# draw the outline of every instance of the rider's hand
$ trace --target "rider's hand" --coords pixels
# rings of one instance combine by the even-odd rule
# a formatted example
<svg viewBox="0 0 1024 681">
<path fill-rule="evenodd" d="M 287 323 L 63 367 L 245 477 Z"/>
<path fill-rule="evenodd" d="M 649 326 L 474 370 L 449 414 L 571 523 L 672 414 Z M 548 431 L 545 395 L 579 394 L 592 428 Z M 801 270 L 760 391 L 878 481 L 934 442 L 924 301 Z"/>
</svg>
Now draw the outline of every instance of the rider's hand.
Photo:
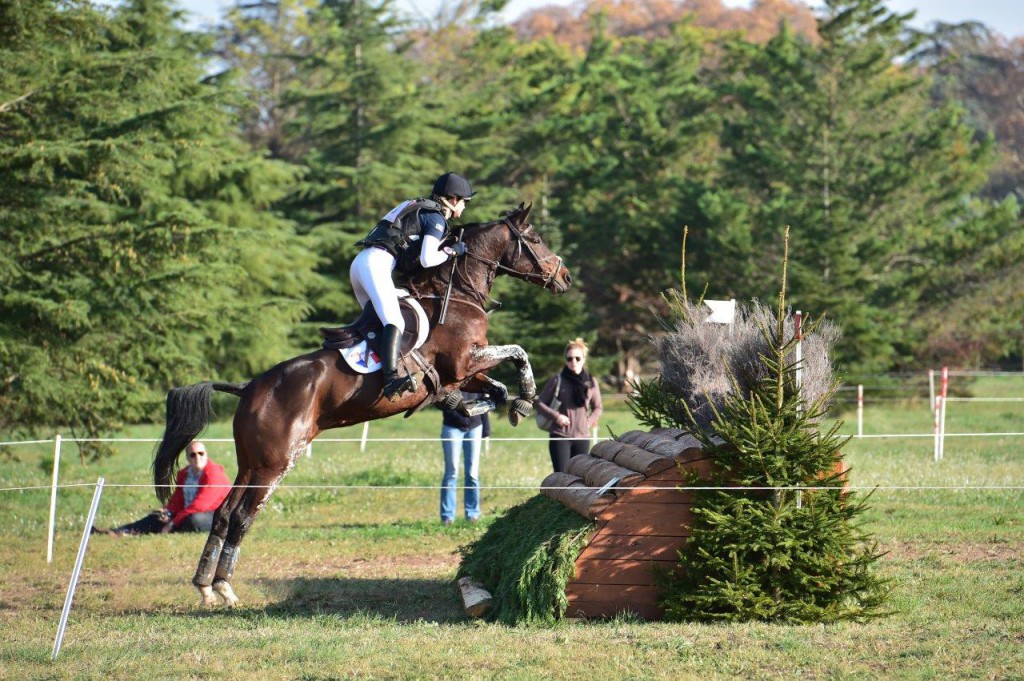
<svg viewBox="0 0 1024 681">
<path fill-rule="evenodd" d="M 449 252 L 456 257 L 463 256 L 466 252 L 466 245 L 463 241 L 458 241 L 447 248 Z"/>
</svg>

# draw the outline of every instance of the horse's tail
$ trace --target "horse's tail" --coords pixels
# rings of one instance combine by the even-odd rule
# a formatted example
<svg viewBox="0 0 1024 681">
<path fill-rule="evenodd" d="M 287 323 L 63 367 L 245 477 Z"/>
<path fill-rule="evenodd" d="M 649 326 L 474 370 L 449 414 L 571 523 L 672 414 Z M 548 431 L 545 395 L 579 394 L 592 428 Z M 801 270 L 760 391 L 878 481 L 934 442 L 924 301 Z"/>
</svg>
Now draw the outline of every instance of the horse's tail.
<svg viewBox="0 0 1024 681">
<path fill-rule="evenodd" d="M 215 382 L 204 382 L 195 385 L 175 388 L 169 391 L 166 402 L 166 422 L 164 434 L 157 448 L 153 464 L 154 482 L 158 499 L 165 505 L 171 494 L 171 483 L 178 469 L 177 460 L 182 450 L 206 428 L 211 417 L 210 396 L 213 390 L 240 395 L 248 383 L 235 384 Z"/>
</svg>

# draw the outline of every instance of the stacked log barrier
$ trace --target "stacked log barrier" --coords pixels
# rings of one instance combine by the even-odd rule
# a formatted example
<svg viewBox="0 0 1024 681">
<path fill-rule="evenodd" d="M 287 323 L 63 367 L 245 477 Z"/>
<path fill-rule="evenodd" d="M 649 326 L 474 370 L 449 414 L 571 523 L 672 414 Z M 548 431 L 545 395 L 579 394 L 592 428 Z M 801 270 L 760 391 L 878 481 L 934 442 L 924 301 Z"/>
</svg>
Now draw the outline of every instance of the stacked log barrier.
<svg viewBox="0 0 1024 681">
<path fill-rule="evenodd" d="M 660 620 L 664 614 L 659 606 L 655 575 L 658 570 L 677 570 L 678 554 L 690 533 L 692 493 L 677 488 L 685 486 L 689 473 L 705 479 L 710 472 L 710 461 L 695 438 L 687 432 L 671 429 L 656 429 L 650 432 L 631 431 L 593 446 L 590 455 L 573 457 L 566 473 L 552 473 L 542 483 L 541 492 L 596 523 L 588 542 L 575 561 L 575 576 L 567 585 L 565 591 L 569 604 L 565 617 L 582 618 L 608 617 L 628 612 L 647 620 Z"/>
</svg>

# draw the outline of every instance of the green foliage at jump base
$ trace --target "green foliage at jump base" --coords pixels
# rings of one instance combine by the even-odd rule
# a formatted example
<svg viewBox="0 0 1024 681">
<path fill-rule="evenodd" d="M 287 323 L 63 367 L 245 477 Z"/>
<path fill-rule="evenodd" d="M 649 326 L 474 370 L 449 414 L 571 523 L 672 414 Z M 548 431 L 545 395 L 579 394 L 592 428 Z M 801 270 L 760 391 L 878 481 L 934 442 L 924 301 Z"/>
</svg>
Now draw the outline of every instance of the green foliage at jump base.
<svg viewBox="0 0 1024 681">
<path fill-rule="evenodd" d="M 457 577 L 470 576 L 484 585 L 494 598 L 495 606 L 490 615 L 492 619 L 511 625 L 527 623 L 550 624 L 563 615 L 568 606 L 564 587 L 574 575 L 574 562 L 587 540 L 594 523 L 548 498 L 539 495 L 509 509 L 493 523 L 482 537 L 462 550 L 463 558 Z"/>
</svg>

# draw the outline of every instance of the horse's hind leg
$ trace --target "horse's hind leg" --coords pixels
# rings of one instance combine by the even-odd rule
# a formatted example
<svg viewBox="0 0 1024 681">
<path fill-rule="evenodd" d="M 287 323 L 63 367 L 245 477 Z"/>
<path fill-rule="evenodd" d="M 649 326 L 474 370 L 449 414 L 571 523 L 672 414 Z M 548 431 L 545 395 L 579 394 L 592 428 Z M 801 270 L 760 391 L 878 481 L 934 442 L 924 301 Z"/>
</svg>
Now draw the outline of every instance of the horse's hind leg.
<svg viewBox="0 0 1024 681">
<path fill-rule="evenodd" d="M 231 514 L 239 503 L 246 489 L 249 477 L 249 473 L 240 471 L 236 477 L 231 491 L 214 515 L 214 519 L 211 531 L 201 556 L 193 581 L 194 586 L 200 591 L 201 605 L 207 607 L 216 605 L 217 600 L 212 587 L 215 570 L 219 562 L 226 537 L 228 532 Z"/>
<path fill-rule="evenodd" d="M 226 605 L 233 607 L 239 602 L 230 584 L 238 557 L 240 544 L 249 530 L 257 515 L 270 497 L 277 485 L 290 468 L 294 459 L 289 456 L 289 465 L 282 467 L 261 467 L 250 472 L 248 485 L 237 504 L 231 509 L 226 535 L 212 583 L 212 590 L 221 597 Z"/>
</svg>

